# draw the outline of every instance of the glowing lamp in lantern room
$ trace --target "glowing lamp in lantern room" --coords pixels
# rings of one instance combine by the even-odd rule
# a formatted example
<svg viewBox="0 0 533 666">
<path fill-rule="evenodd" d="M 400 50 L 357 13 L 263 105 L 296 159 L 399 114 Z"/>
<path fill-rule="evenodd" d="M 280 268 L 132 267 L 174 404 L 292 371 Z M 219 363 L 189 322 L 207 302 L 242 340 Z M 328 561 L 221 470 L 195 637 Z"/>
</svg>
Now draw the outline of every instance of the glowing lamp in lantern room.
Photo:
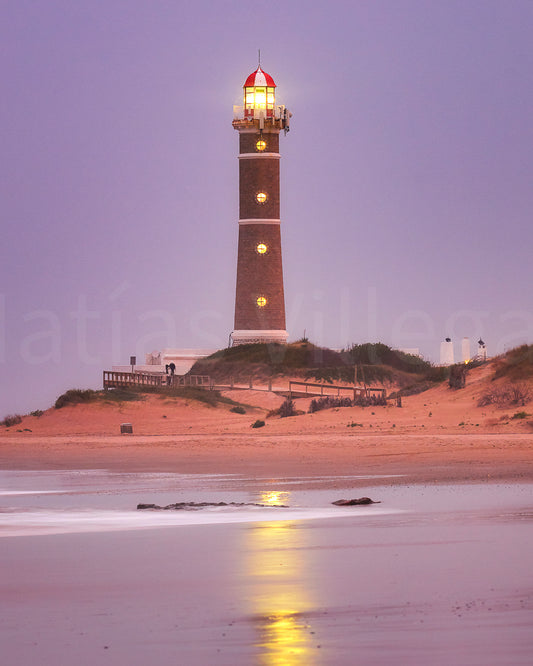
<svg viewBox="0 0 533 666">
<path fill-rule="evenodd" d="M 259 68 L 247 78 L 244 85 L 244 118 L 254 118 L 265 117 L 270 118 L 274 117 L 275 103 L 275 90 L 276 84 L 270 75 L 264 72 Z"/>
</svg>

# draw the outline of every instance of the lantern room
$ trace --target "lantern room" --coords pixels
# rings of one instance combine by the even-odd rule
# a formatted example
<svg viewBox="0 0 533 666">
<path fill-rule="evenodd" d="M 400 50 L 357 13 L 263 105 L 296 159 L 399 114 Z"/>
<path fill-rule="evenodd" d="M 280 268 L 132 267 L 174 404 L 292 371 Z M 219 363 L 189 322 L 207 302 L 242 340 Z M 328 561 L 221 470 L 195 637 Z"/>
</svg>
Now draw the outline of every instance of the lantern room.
<svg viewBox="0 0 533 666">
<path fill-rule="evenodd" d="M 262 71 L 260 65 L 246 80 L 243 87 L 244 91 L 244 119 L 265 118 L 273 118 L 275 107 L 275 90 L 276 84 L 270 75 Z"/>
</svg>

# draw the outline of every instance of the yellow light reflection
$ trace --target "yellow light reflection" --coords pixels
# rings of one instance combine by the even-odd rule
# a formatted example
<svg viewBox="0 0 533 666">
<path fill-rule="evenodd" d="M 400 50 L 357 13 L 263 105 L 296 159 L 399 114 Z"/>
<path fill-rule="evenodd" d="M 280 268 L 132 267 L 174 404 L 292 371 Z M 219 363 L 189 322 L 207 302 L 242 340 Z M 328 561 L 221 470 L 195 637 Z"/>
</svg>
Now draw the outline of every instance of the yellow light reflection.
<svg viewBox="0 0 533 666">
<path fill-rule="evenodd" d="M 266 202 L 267 198 L 267 194 L 263 192 L 260 192 L 256 194 L 256 201 L 261 204 Z"/>
<path fill-rule="evenodd" d="M 291 493 L 287 491 L 261 491 L 259 494 L 259 503 L 274 506 L 289 505 L 290 497 Z"/>
<path fill-rule="evenodd" d="M 313 609 L 304 579 L 305 553 L 304 532 L 294 521 L 272 522 L 257 523 L 249 531 L 248 550 L 249 554 L 248 571 L 253 587 L 251 595 L 251 610 L 257 624 L 258 632 L 256 644 L 258 651 L 256 663 L 266 666 L 311 666 L 316 663 L 316 642 L 305 614 Z M 261 503 L 278 504 L 290 493 L 266 491 L 261 494 Z"/>
<path fill-rule="evenodd" d="M 267 245 L 263 243 L 261 243 L 256 246 L 256 251 L 260 254 L 265 254 L 267 251 Z"/>
<path fill-rule="evenodd" d="M 267 303 L 267 299 L 263 296 L 261 296 L 257 298 L 256 302 L 259 307 L 264 307 Z"/>
</svg>

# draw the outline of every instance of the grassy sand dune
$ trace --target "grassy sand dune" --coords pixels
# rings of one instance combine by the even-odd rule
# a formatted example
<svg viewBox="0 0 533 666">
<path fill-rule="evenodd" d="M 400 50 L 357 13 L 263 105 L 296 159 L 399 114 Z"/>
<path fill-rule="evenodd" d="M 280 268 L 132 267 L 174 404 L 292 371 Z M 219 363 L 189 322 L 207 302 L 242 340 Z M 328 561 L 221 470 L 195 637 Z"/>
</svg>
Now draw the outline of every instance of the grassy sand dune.
<svg viewBox="0 0 533 666">
<path fill-rule="evenodd" d="M 504 358 L 469 370 L 465 389 L 451 390 L 445 382 L 436 383 L 429 390 L 402 398 L 402 408 L 391 400 L 386 406 L 360 407 L 341 407 L 308 413 L 310 398 L 295 399 L 295 407 L 302 415 L 285 418 L 268 415 L 283 403 L 284 398 L 273 391 L 240 389 L 224 391 L 199 400 L 195 393 L 166 395 L 146 394 L 127 399 L 103 394 L 94 399 L 47 410 L 39 416 L 26 416 L 0 433 L 0 465 L 6 469 L 85 468 L 107 467 L 113 469 L 136 470 L 241 473 L 280 476 L 367 474 L 402 475 L 403 481 L 533 480 L 533 403 L 528 399 L 514 405 L 511 392 L 506 401 L 485 403 L 487 395 L 515 385 L 501 369 Z M 525 395 L 531 395 L 532 382 L 521 370 L 520 386 Z M 288 377 L 278 376 L 272 388 L 281 391 L 287 388 Z M 133 423 L 133 435 L 120 435 L 120 423 Z M 255 429 L 250 426 L 259 418 L 266 426 Z"/>
</svg>

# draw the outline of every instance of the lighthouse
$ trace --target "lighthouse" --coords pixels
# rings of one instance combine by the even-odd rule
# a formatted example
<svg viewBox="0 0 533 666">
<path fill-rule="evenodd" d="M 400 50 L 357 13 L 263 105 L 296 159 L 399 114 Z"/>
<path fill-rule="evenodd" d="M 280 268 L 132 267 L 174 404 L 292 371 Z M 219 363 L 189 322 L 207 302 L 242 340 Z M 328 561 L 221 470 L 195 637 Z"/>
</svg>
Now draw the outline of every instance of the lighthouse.
<svg viewBox="0 0 533 666">
<path fill-rule="evenodd" d="M 234 329 L 231 335 L 232 345 L 269 342 L 286 343 L 288 336 L 286 328 L 282 263 L 280 219 L 280 157 L 279 146 L 280 132 L 288 132 L 290 114 L 284 106 L 276 104 L 276 85 L 272 77 L 259 67 L 246 79 L 243 88 L 243 105 L 234 107 L 233 127 L 239 134 L 239 228 Z"/>
</svg>

